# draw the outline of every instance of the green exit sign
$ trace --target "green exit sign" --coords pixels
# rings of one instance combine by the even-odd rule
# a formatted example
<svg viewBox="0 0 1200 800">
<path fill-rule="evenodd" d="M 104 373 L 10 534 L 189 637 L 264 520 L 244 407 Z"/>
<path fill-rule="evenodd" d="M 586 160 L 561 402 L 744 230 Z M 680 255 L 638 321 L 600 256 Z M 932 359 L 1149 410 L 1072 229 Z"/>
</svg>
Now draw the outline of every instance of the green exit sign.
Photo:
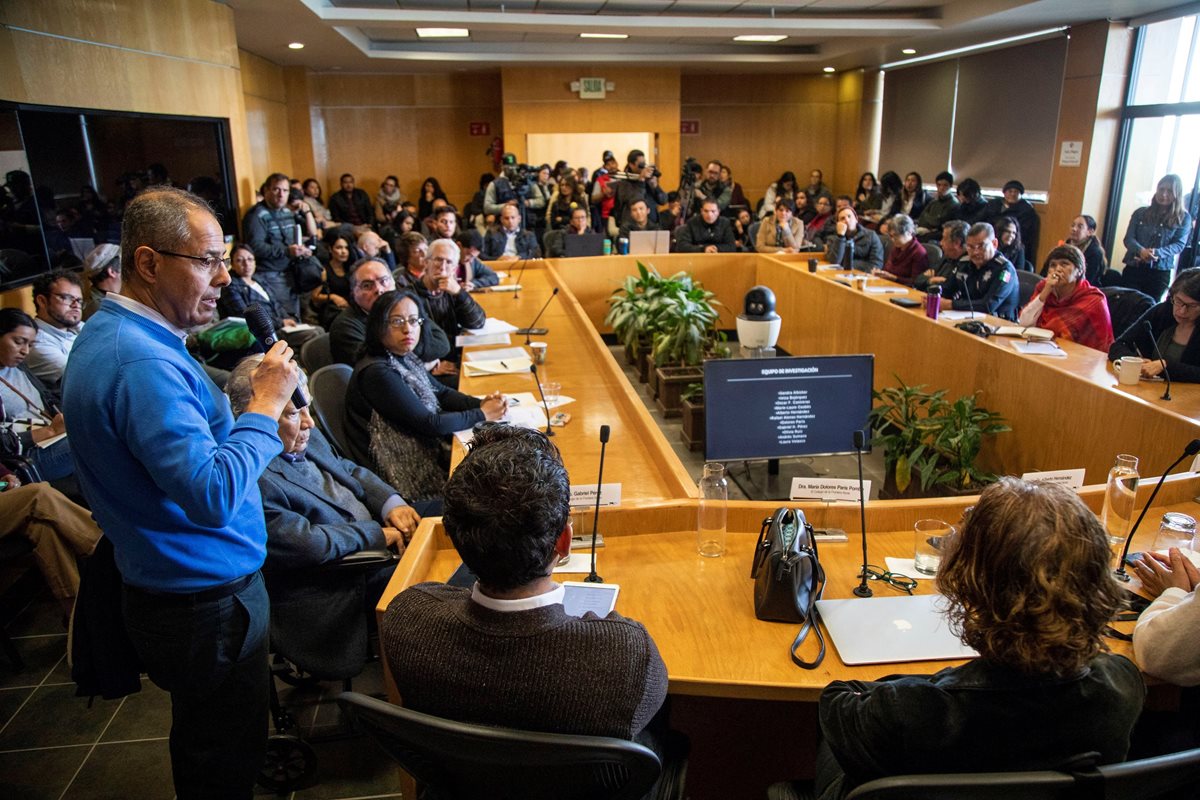
<svg viewBox="0 0 1200 800">
<path fill-rule="evenodd" d="M 604 99 L 606 95 L 606 84 L 605 79 L 596 77 L 585 77 L 580 79 L 580 88 L 579 93 L 581 99 Z"/>
</svg>

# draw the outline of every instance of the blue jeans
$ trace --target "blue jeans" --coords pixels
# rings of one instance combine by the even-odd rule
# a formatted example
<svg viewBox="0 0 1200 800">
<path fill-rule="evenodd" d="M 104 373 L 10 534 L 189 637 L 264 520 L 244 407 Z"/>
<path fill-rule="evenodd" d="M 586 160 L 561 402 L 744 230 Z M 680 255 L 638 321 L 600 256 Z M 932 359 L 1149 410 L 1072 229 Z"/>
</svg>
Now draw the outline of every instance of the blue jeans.
<svg viewBox="0 0 1200 800">
<path fill-rule="evenodd" d="M 30 447 L 26 454 L 31 464 L 37 468 L 42 480 L 47 482 L 59 480 L 73 474 L 74 467 L 68 439 L 62 439 L 47 447 Z"/>
<path fill-rule="evenodd" d="M 269 603 L 262 576 L 256 572 L 247 585 L 231 595 L 213 600 L 148 592 L 127 585 L 122 596 L 127 631 L 153 682 L 172 695 L 170 746 L 174 786 L 178 799 L 251 799 L 255 777 L 264 760 L 268 725 L 269 669 L 267 660 Z"/>
</svg>

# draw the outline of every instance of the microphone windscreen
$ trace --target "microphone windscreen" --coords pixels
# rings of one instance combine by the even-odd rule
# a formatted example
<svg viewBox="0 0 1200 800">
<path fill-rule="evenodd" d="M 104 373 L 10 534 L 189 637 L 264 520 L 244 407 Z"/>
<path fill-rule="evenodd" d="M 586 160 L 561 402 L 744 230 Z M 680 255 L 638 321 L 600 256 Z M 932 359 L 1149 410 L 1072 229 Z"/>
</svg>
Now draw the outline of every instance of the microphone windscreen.
<svg viewBox="0 0 1200 800">
<path fill-rule="evenodd" d="M 536 377 L 537 373 L 537 368 L 536 364 L 531 363 L 530 368 L 531 373 L 535 375 Z"/>
<path fill-rule="evenodd" d="M 260 341 L 264 343 L 275 340 L 274 326 L 268 313 L 260 304 L 255 303 L 246 307 L 244 312 L 247 325 L 252 334 Z"/>
<path fill-rule="evenodd" d="M 600 443 L 606 443 L 609 441 L 610 433 L 610 426 L 606 425 L 602 425 L 600 428 Z M 1200 440 L 1197 440 L 1196 444 L 1200 447 Z"/>
<path fill-rule="evenodd" d="M 860 450 L 864 449 L 866 445 L 866 434 L 864 430 L 855 430 L 853 433 L 853 440 L 855 449 Z"/>
<path fill-rule="evenodd" d="M 1200 439 L 1192 439 L 1187 445 L 1184 452 L 1186 456 L 1193 456 L 1200 452 Z"/>
</svg>

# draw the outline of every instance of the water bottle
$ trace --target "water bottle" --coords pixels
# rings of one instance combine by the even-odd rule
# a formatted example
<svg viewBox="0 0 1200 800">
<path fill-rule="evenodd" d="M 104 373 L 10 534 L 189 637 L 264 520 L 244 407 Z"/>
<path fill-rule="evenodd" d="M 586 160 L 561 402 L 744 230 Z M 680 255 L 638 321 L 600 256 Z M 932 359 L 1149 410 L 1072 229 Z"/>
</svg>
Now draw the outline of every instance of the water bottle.
<svg viewBox="0 0 1200 800">
<path fill-rule="evenodd" d="M 726 547 L 728 487 L 723 463 L 705 463 L 703 475 L 698 484 L 699 492 L 697 543 L 699 554 L 706 557 L 718 557 L 724 554 Z"/>
<path fill-rule="evenodd" d="M 1107 532 L 1111 545 L 1123 545 L 1128 534 L 1134 517 L 1136 494 L 1140 477 L 1138 471 L 1138 459 L 1131 455 L 1122 454 L 1117 456 L 1115 466 L 1109 471 L 1101 517 L 1101 521 Z"/>
<path fill-rule="evenodd" d="M 942 290 L 940 285 L 929 286 L 926 292 L 925 303 L 925 315 L 932 320 L 937 320 L 939 315 Z"/>
</svg>

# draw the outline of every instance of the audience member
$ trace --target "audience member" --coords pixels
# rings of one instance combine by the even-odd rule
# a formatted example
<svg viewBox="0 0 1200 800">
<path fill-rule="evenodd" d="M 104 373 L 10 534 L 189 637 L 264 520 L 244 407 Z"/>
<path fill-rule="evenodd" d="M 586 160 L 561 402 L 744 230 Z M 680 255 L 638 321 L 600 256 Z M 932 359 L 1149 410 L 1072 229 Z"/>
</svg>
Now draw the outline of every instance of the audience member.
<svg viewBox="0 0 1200 800">
<path fill-rule="evenodd" d="M 572 211 L 569 225 L 566 229 L 548 231 L 545 240 L 547 258 L 562 258 L 567 256 L 565 237 L 591 233 L 589 210 L 583 206 L 575 206 Z"/>
<path fill-rule="evenodd" d="M 880 178 L 880 191 L 878 209 L 865 212 L 863 217 L 873 222 L 878 222 L 888 219 L 894 214 L 900 212 L 900 197 L 903 190 L 903 184 L 898 174 L 892 171 L 887 171 Z"/>
<path fill-rule="evenodd" d="M 430 244 L 426 257 L 422 278 L 411 287 L 424 302 L 423 312 L 444 331 L 452 348 L 444 361 L 448 362 L 446 373 L 456 375 L 457 368 L 449 369 L 460 361 L 461 351 L 455 344 L 457 337 L 467 329 L 478 329 L 484 326 L 487 314 L 459 281 L 456 276 L 460 261 L 460 248 L 451 240 L 439 239 Z M 505 211 L 516 211 L 510 205 Z M 456 388 L 456 379 L 449 384 Z"/>
<path fill-rule="evenodd" d="M 376 223 L 381 229 L 385 226 L 390 226 L 401 209 L 401 205 L 406 198 L 400 189 L 398 177 L 394 175 L 388 175 L 382 182 L 375 199 L 374 208 L 374 218 Z"/>
<path fill-rule="evenodd" d="M 946 538 L 936 586 L 948 600 L 950 624 L 963 642 L 981 653 L 979 659 L 929 675 L 893 676 L 877 681 L 834 681 L 821 694 L 819 714 L 824 739 L 817 754 L 817 793 L 820 798 L 838 798 L 862 782 L 890 775 L 1052 769 L 1080 754 L 1095 751 L 1103 764 L 1124 760 L 1146 691 L 1138 668 L 1126 658 L 1105 653 L 1104 631 L 1123 600 L 1110 568 L 1111 553 L 1104 527 L 1074 492 L 1059 486 L 1003 478 L 985 489 L 956 536 Z"/>
<path fill-rule="evenodd" d="M 722 164 L 720 172 L 721 177 L 721 181 L 730 187 L 731 193 L 729 207 L 734 208 L 749 208 L 749 202 L 744 193 L 742 186 L 733 180 L 731 170 L 728 165 Z"/>
<path fill-rule="evenodd" d="M 1019 180 L 1010 180 L 1003 185 L 1003 195 L 988 202 L 983 214 L 983 219 L 995 226 L 999 217 L 1004 216 L 1015 217 L 1019 225 L 1023 244 L 1028 255 L 1036 259 L 1039 234 L 1040 220 L 1033 206 L 1024 198 L 1025 188 Z M 1024 269 L 1023 265 L 1013 264 L 1017 269 Z"/>
<path fill-rule="evenodd" d="M 994 230 L 989 223 L 977 223 L 969 228 L 966 247 L 970 265 L 958 270 L 945 281 L 941 303 L 942 309 L 979 311 L 1015 321 L 1019 299 L 1019 285 L 1014 266 L 999 252 Z"/>
<path fill-rule="evenodd" d="M 1099 350 L 1107 352 L 1113 343 L 1113 331 L 1106 297 L 1099 289 L 1091 285 L 1085 277 L 1086 265 L 1082 253 L 1072 245 L 1062 245 L 1051 250 L 1043 270 L 1047 277 L 1037 284 L 1032 298 L 1018 316 L 1018 324 L 1024 326 L 1036 326 L 1053 331 L 1056 336 Z"/>
<path fill-rule="evenodd" d="M 1196 631 L 1200 624 L 1200 605 L 1196 598 L 1196 588 L 1200 581 L 1200 572 L 1187 555 L 1178 548 L 1170 548 L 1166 555 L 1147 551 L 1134 563 L 1133 570 L 1142 583 L 1143 591 L 1156 599 L 1141 613 L 1133 634 L 1134 653 L 1138 663 L 1147 674 L 1180 686 L 1200 686 L 1200 651 L 1195 646 Z"/>
<path fill-rule="evenodd" d="M 456 233 L 453 240 L 459 249 L 459 266 L 455 276 L 467 291 L 494 286 L 500 282 L 500 276 L 480 260 L 483 244 L 483 238 L 477 230 L 472 228 Z"/>
<path fill-rule="evenodd" d="M 881 202 L 880 188 L 873 172 L 864 172 L 860 178 L 855 192 L 854 203 L 856 212 L 860 214 L 879 210 Z"/>
<path fill-rule="evenodd" d="M 755 243 L 751 235 L 755 223 L 749 208 L 740 207 L 731 221 L 734 228 L 735 238 L 735 245 L 738 252 L 755 252 Z"/>
<path fill-rule="evenodd" d="M 334 221 L 352 226 L 356 235 L 370 228 L 374 215 L 372 204 L 369 196 L 364 190 L 356 188 L 354 175 L 345 172 L 340 178 L 340 191 L 331 197 L 328 204 L 328 211 Z"/>
<path fill-rule="evenodd" d="M 417 205 L 417 217 L 423 219 L 431 215 L 434 201 L 440 199 L 448 202 L 448 198 L 436 177 L 430 176 L 423 182 Z"/>
<path fill-rule="evenodd" d="M 264 762 L 268 717 L 268 600 L 259 571 L 265 555 L 266 534 L 257 478 L 280 447 L 275 423 L 297 383 L 297 367 L 285 342 L 275 344 L 252 376 L 252 397 L 244 415 L 235 422 L 226 399 L 184 347 L 183 331 L 212 321 L 220 288 L 229 281 L 222 229 L 201 199 L 176 189 L 158 188 L 143 192 L 126 207 L 121 238 L 125 279 L 121 294 L 110 296 L 76 342 L 64 379 L 66 416 L 82 489 L 102 530 L 110 541 L 124 586 L 122 608 L 126 630 L 151 680 L 171 694 L 172 719 L 170 749 L 175 792 L 180 797 L 251 798 L 256 777 Z"/>
<path fill-rule="evenodd" d="M 915 237 L 915 226 L 910 216 L 901 213 L 893 216 L 889 221 L 889 235 L 892 245 L 882 269 L 876 273 L 881 277 L 907 285 L 912 285 L 916 277 L 929 268 L 927 252 L 924 247 Z"/>
<path fill-rule="evenodd" d="M 84 326 L 82 319 L 83 299 L 81 279 L 75 272 L 58 270 L 38 275 L 32 285 L 32 295 L 38 322 L 38 334 L 31 343 L 25 367 L 51 390 L 57 391 L 61 383 L 62 375 L 74 342 Z"/>
<path fill-rule="evenodd" d="M 221 317 L 246 317 L 246 308 L 256 303 L 266 311 L 279 338 L 286 339 L 289 345 L 298 351 L 304 343 L 324 333 L 323 329 L 312 325 L 298 330 L 289 330 L 297 327 L 298 321 L 289 315 L 287 310 L 274 300 L 264 287 L 254 280 L 256 265 L 254 253 L 247 244 L 239 243 L 231 249 L 232 273 L 230 282 L 222 288 L 217 308 Z"/>
<path fill-rule="evenodd" d="M 843 268 L 871 272 L 882 267 L 884 262 L 883 245 L 876 233 L 861 224 L 854 209 L 847 208 L 839 212 L 835 226 L 835 236 L 829 238 L 826 243 L 825 258 L 827 262 L 839 265 Z"/>
<path fill-rule="evenodd" d="M 836 223 L 839 212 L 844 209 L 850 209 L 854 208 L 853 199 L 848 195 L 840 195 L 833 199 L 833 212 L 827 215 L 824 221 L 818 229 L 811 224 L 806 224 L 806 235 L 809 243 L 824 249 L 827 239 L 836 235 Z M 814 222 L 819 221 L 814 218 Z"/>
<path fill-rule="evenodd" d="M 1151 205 L 1133 211 L 1123 242 L 1127 250 L 1122 275 L 1123 285 L 1140 290 L 1156 300 L 1161 299 L 1175 265 L 1176 256 L 1183 250 L 1192 227 L 1192 219 L 1183 206 L 1182 182 L 1178 175 L 1168 174 L 1159 181 Z"/>
<path fill-rule="evenodd" d="M 488 186 L 485 194 L 483 207 L 486 214 L 490 216 L 499 216 L 505 205 L 513 205 L 520 213 L 522 205 L 526 210 L 526 218 L 531 219 L 546 208 L 542 193 L 534 193 L 531 188 L 532 176 L 521 179 L 516 158 L 513 154 L 509 153 L 503 156 L 503 173 Z"/>
<path fill-rule="evenodd" d="M 720 207 L 718 201 L 712 198 L 706 198 L 702 203 L 699 214 L 689 218 L 685 225 L 679 229 L 676 240 L 676 251 L 681 252 L 697 252 L 710 253 L 735 251 L 734 232 L 729 219 L 720 216 Z"/>
<path fill-rule="evenodd" d="M 329 331 L 332 357 L 335 363 L 355 365 L 361 356 L 360 350 L 365 340 L 368 314 L 380 295 L 395 289 L 395 279 L 385 263 L 376 259 L 365 258 L 356 263 L 350 270 L 352 301 L 334 320 Z M 445 334 L 435 322 L 427 325 L 420 343 L 415 349 L 416 355 L 432 369 L 450 352 L 450 344 Z"/>
<path fill-rule="evenodd" d="M 0 538 L 11 535 L 24 536 L 33 546 L 32 555 L 48 587 L 67 615 L 71 613 L 79 588 L 80 579 L 77 558 L 90 556 L 102 534 L 92 518 L 90 511 L 75 503 L 47 483 L 35 483 L 23 486 L 19 478 L 0 462 Z"/>
<path fill-rule="evenodd" d="M 496 230 L 490 231 L 483 240 L 482 257 L 490 261 L 507 261 L 541 258 L 541 251 L 535 235 L 530 231 L 521 229 L 521 215 L 517 206 L 509 204 L 503 207 L 500 212 L 500 227 Z"/>
<path fill-rule="evenodd" d="M 337 315 L 342 310 L 349 307 L 352 296 L 349 268 L 351 256 L 350 240 L 337 229 L 331 229 L 325 237 L 329 258 L 322 271 L 322 284 L 314 289 L 310 295 L 311 301 L 317 312 L 322 326 L 328 329 Z"/>
<path fill-rule="evenodd" d="M 105 295 L 111 292 L 120 292 L 121 282 L 120 247 L 113 244 L 100 244 L 90 251 L 84 261 L 83 271 L 89 282 L 89 291 L 81 317 L 85 321 L 97 311 Z"/>
<path fill-rule="evenodd" d="M 367 631 L 374 628 L 374 609 L 394 569 L 394 565 L 368 573 L 318 573 L 313 569 L 361 551 L 393 548 L 402 552 L 424 514 L 441 514 L 440 502 L 409 505 L 396 491 L 367 469 L 336 455 L 315 425 L 307 407 L 297 409 L 289 401 L 277 421 L 282 450 L 268 463 L 258 482 L 267 529 L 266 554 L 263 572 L 271 599 L 273 651 L 317 675 L 336 676 L 354 675 L 371 654 Z M 240 419 L 252 397 L 251 376 L 262 360 L 262 355 L 251 355 L 238 364 L 225 387 L 234 416 Z"/>
<path fill-rule="evenodd" d="M 659 207 L 668 203 L 667 195 L 660 186 L 658 170 L 647 162 L 644 152 L 634 149 L 628 153 L 625 177 L 617 182 L 613 214 L 619 227 L 627 225 L 630 220 L 630 209 L 634 200 L 641 199 L 646 202 L 650 220 L 656 223 L 662 222 L 659 217 Z M 662 229 L 671 230 L 672 228 L 662 225 Z"/>
<path fill-rule="evenodd" d="M 619 228 L 618 237 L 628 239 L 631 232 L 654 231 L 661 229 L 651 218 L 649 209 L 644 198 L 636 198 L 631 204 L 629 210 L 629 221 Z"/>
<path fill-rule="evenodd" d="M 907 215 L 914 220 L 920 217 L 929 198 L 927 193 L 923 186 L 923 180 L 919 173 L 911 172 L 904 177 L 900 194 L 898 207 L 893 210 Z"/>
<path fill-rule="evenodd" d="M 944 257 L 940 263 L 915 278 L 912 286 L 919 291 L 927 291 L 930 287 L 943 284 L 961 268 L 967 269 L 966 241 L 969 227 L 966 222 L 959 220 L 950 220 L 942 225 L 942 236 L 939 243 Z"/>
<path fill-rule="evenodd" d="M 396 258 L 387 240 L 372 230 L 366 230 L 357 235 L 356 245 L 360 257 L 373 258 L 383 261 L 394 271 L 397 267 Z"/>
<path fill-rule="evenodd" d="M 665 701 L 667 687 L 666 667 L 644 626 L 613 611 L 602 618 L 590 612 L 580 618 L 566 615 L 563 606 L 564 588 L 552 579 L 552 567 L 570 551 L 571 533 L 569 480 L 556 447 L 540 432 L 511 426 L 486 426 L 477 432 L 469 452 L 445 485 L 443 525 L 464 563 L 479 578 L 471 590 L 440 583 L 419 583 L 396 596 L 383 616 L 380 629 L 382 648 L 406 708 L 453 720 L 529 730 L 634 739 L 640 737 Z"/>
<path fill-rule="evenodd" d="M 755 248 L 756 252 L 781 253 L 796 253 L 803 244 L 805 227 L 794 215 L 791 202 L 785 198 L 780 198 L 775 202 L 774 215 L 763 219 L 758 230 Z"/>
<path fill-rule="evenodd" d="M 23 456 L 34 469 L 36 478 L 46 481 L 58 481 L 72 474 L 74 469 L 67 439 L 59 439 L 48 446 L 43 443 L 65 432 L 64 416 L 59 410 L 59 396 L 29 371 L 25 364 L 34 343 L 39 334 L 37 323 L 20 309 L 3 307 L 0 311 L 0 422 L 15 435 L 19 445 L 16 452 L 9 455 Z"/>
<path fill-rule="evenodd" d="M 780 177 L 767 188 L 758 215 L 760 219 L 774 213 L 775 204 L 780 198 L 785 199 L 792 203 L 793 210 L 797 186 L 795 173 L 785 170 Z"/>
<path fill-rule="evenodd" d="M 815 198 L 811 199 L 805 189 L 798 189 L 795 194 L 795 215 L 800 221 L 804 223 L 807 229 L 817 213 L 813 203 Z"/>
<path fill-rule="evenodd" d="M 562 230 L 570 226 L 573 212 L 577 207 L 588 211 L 588 202 L 576 180 L 570 176 L 559 179 L 556 193 L 546 212 L 547 230 Z"/>
<path fill-rule="evenodd" d="M 1156 377 L 1166 371 L 1174 382 L 1200 382 L 1200 329 L 1196 322 L 1200 319 L 1200 267 L 1181 271 L 1169 289 L 1167 300 L 1152 307 L 1136 322 L 1128 328 L 1109 350 L 1109 360 L 1115 360 L 1123 356 L 1140 356 L 1148 360 L 1141 369 L 1142 377 Z"/>
<path fill-rule="evenodd" d="M 1005 215 L 995 219 L 993 223 L 999 244 L 999 251 L 1013 264 L 1016 269 L 1024 271 L 1033 271 L 1027 261 L 1027 255 L 1021 238 L 1020 227 L 1015 217 Z"/>
<path fill-rule="evenodd" d="M 394 277 L 397 286 L 405 288 L 418 281 L 423 274 L 425 258 L 428 251 L 428 244 L 425 237 L 419 233 L 413 232 L 400 237 L 397 242 L 397 254 L 399 267 L 395 269 Z"/>
<path fill-rule="evenodd" d="M 507 412 L 507 400 L 497 391 L 482 399 L 459 392 L 431 379 L 416 350 L 424 324 L 429 324 L 418 296 L 410 291 L 391 291 L 380 296 L 369 314 L 363 356 L 356 366 L 347 390 L 346 431 L 351 452 L 356 462 L 375 464 L 375 471 L 410 501 L 439 498 L 449 470 L 449 438 L 455 431 L 466 430 L 483 420 L 499 420 Z"/>
<path fill-rule="evenodd" d="M 819 169 L 813 169 L 810 173 L 810 183 L 806 188 L 806 192 L 809 198 L 810 203 L 815 206 L 816 199 L 821 196 L 825 196 L 832 204 L 832 192 L 828 186 L 823 183 L 823 172 Z"/>
<path fill-rule="evenodd" d="M 944 171 L 937 175 L 935 182 L 936 188 L 936 194 L 934 198 L 928 199 L 919 216 L 915 217 L 918 235 L 939 234 L 944 223 L 955 218 L 958 211 L 959 203 L 953 190 L 954 177 L 950 172 Z"/>
<path fill-rule="evenodd" d="M 312 257 L 312 250 L 303 244 L 299 244 L 298 221 L 294 212 L 287 208 L 290 186 L 289 178 L 281 173 L 272 173 L 263 184 L 263 200 L 254 206 L 243 219 L 243 231 L 246 242 L 256 257 L 258 268 L 258 280 L 289 315 L 299 317 L 299 297 L 290 278 L 294 272 L 293 260 Z"/>
<path fill-rule="evenodd" d="M 322 188 L 319 182 L 314 178 L 307 178 L 302 183 L 302 191 L 305 197 L 305 201 L 312 212 L 318 228 L 322 230 L 334 224 L 329 212 L 322 199 Z"/>
<path fill-rule="evenodd" d="M 959 183 L 956 192 L 959 204 L 954 217 L 972 225 L 978 222 L 985 222 L 989 220 L 988 213 L 988 202 L 982 195 L 982 190 L 978 182 L 972 178 L 967 178 Z"/>
<path fill-rule="evenodd" d="M 723 212 L 729 205 L 732 197 L 732 187 L 721 181 L 721 163 L 716 160 L 707 162 L 704 173 L 704 179 L 696 184 L 693 191 L 694 192 L 693 213 L 699 213 L 704 202 L 709 199 L 715 200 L 718 206 L 719 212 Z"/>
<path fill-rule="evenodd" d="M 1097 221 L 1089 215 L 1081 214 L 1073 219 L 1066 240 L 1062 243 L 1074 245 L 1083 252 L 1086 264 L 1086 278 L 1094 286 L 1105 286 L 1105 275 L 1108 269 L 1107 257 L 1097 235 Z"/>
</svg>

